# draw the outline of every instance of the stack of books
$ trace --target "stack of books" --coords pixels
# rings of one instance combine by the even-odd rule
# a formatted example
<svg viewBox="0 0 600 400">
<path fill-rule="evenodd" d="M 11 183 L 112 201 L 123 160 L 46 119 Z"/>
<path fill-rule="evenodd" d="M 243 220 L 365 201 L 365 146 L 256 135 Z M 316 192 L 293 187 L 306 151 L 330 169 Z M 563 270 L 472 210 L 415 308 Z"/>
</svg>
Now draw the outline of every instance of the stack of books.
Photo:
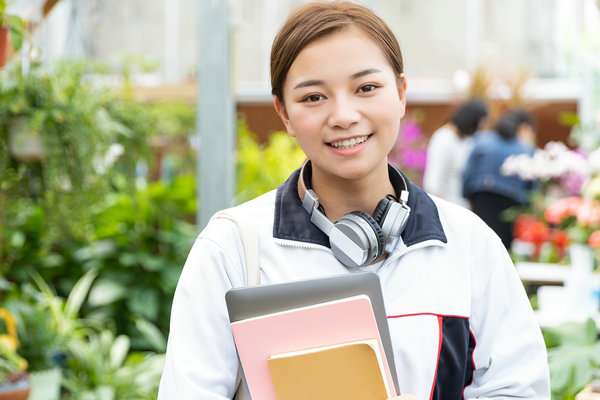
<svg viewBox="0 0 600 400">
<path fill-rule="evenodd" d="M 234 339 L 246 382 L 252 399 L 268 400 L 273 399 L 285 400 L 308 399 L 362 399 L 385 400 L 396 395 L 397 391 L 390 370 L 389 361 L 394 359 L 386 351 L 380 333 L 370 297 L 366 293 L 298 307 L 232 321 L 231 325 Z"/>
</svg>

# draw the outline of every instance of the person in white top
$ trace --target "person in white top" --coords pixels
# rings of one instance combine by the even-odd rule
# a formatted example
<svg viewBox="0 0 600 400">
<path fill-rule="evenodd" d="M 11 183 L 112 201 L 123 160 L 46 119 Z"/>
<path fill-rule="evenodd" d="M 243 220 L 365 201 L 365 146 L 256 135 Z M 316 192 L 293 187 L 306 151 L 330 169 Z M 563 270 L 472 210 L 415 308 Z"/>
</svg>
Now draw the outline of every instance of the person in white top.
<svg viewBox="0 0 600 400">
<path fill-rule="evenodd" d="M 481 128 L 482 124 L 488 113 L 486 106 L 483 102 L 477 99 L 472 99 L 460 106 L 445 124 L 433 133 L 429 141 L 427 151 L 427 159 L 423 181 L 423 188 L 428 192 L 438 197 L 442 198 L 466 208 L 470 208 L 468 200 L 462 196 L 462 175 L 467 159 L 472 148 L 472 135 Z"/>
</svg>

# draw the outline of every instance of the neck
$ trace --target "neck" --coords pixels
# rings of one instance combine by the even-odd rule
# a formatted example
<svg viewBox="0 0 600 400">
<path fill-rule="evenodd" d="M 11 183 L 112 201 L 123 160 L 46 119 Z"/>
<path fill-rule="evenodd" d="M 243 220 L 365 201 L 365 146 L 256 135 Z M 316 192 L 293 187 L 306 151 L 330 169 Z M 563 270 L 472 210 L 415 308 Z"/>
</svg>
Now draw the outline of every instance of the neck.
<svg viewBox="0 0 600 400">
<path fill-rule="evenodd" d="M 315 192 L 319 198 L 319 202 L 330 220 L 335 221 L 345 214 L 354 211 L 362 211 L 372 215 L 379 201 L 389 194 L 396 194 L 389 178 L 387 161 L 382 167 L 377 167 L 382 169 L 382 173 L 371 174 L 367 177 L 355 180 L 351 180 L 343 179 L 325 174 L 318 170 L 314 171 L 309 165 L 308 170 L 309 174 L 304 174 L 306 163 L 301 173 L 301 178 L 305 175 L 307 175 L 308 185 Z M 306 191 L 305 183 L 303 179 L 299 179 L 298 190 L 300 198 L 303 199 Z"/>
</svg>

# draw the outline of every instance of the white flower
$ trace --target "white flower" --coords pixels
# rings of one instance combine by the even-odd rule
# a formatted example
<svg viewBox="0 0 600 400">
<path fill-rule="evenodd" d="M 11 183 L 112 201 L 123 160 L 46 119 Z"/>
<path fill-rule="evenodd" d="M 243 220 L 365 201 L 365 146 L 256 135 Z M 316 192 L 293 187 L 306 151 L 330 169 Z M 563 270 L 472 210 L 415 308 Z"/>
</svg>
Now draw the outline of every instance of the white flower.
<svg viewBox="0 0 600 400">
<path fill-rule="evenodd" d="M 504 175 L 516 175 L 525 180 L 546 180 L 563 177 L 570 174 L 582 174 L 585 176 L 590 176 L 592 168 L 589 161 L 581 154 L 571 150 L 563 142 L 550 142 L 542 149 L 537 149 L 532 156 L 525 154 L 510 156 L 506 159 L 502 166 L 501 171 Z M 600 150 L 597 156 L 598 171 L 600 171 Z"/>
</svg>

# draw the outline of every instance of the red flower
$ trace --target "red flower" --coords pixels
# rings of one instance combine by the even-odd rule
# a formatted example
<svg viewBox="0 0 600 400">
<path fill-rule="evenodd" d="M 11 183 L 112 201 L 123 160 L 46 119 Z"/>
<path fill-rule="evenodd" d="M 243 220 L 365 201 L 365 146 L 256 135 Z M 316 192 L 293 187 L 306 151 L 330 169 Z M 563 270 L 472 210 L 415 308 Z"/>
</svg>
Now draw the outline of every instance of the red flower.
<svg viewBox="0 0 600 400">
<path fill-rule="evenodd" d="M 569 244 L 569 239 L 568 234 L 564 230 L 554 229 L 551 235 L 550 241 L 551 239 L 551 241 L 561 252 L 565 250 L 565 249 Z"/>
<path fill-rule="evenodd" d="M 548 240 L 550 236 L 550 230 L 547 224 L 539 218 L 535 216 L 526 214 L 521 214 L 516 219 L 514 225 L 514 238 L 526 242 L 534 244 L 535 248 L 532 256 L 535 260 L 539 256 L 542 244 Z"/>
<path fill-rule="evenodd" d="M 540 244 L 548 240 L 549 234 L 549 229 L 547 225 L 537 217 L 532 215 L 522 214 L 517 217 L 514 224 L 514 237 L 526 242 L 538 243 Z"/>
</svg>

